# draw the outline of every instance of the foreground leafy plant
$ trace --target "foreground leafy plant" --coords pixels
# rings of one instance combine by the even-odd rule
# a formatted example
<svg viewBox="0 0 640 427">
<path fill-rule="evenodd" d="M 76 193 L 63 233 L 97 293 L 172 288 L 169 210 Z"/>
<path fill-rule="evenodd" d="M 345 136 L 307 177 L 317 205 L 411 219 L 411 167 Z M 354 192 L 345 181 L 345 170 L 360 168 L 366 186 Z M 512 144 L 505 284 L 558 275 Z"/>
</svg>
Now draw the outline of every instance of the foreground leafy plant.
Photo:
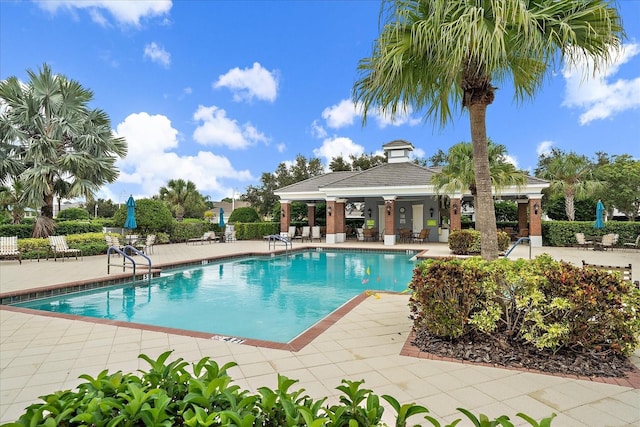
<svg viewBox="0 0 640 427">
<path fill-rule="evenodd" d="M 279 374 L 277 390 L 262 386 L 255 395 L 233 384 L 227 370 L 237 364 L 233 362 L 220 366 L 207 356 L 191 366 L 180 358 L 168 363 L 171 351 L 163 353 L 155 360 L 143 354 L 138 357 L 148 362 L 151 369 L 139 372 L 140 376 L 118 372 L 110 374 L 106 369 L 94 378 L 88 375 L 81 376 L 86 382 L 79 385 L 76 392 L 67 390 L 40 397 L 44 402 L 30 405 L 16 422 L 5 424 L 0 427 L 37 426 L 93 426 L 98 427 L 143 426 L 169 427 L 173 426 L 206 427 L 230 426 L 239 427 L 272 427 L 295 426 L 320 427 L 361 427 L 386 426 L 381 420 L 385 409 L 377 395 L 362 386 L 364 381 L 342 380 L 342 384 L 336 388 L 342 392 L 337 405 L 325 406 L 326 397 L 316 401 L 304 393 L 304 389 L 291 390 L 296 381 Z M 395 427 L 406 427 L 409 419 L 428 412 L 428 408 L 414 404 L 400 404 L 392 395 L 381 396 L 396 412 Z M 482 414 L 478 419 L 468 410 L 458 409 L 478 426 L 511 425 L 507 416 L 501 416 L 492 421 Z M 535 427 L 548 427 L 554 415 L 538 423 L 532 418 L 523 414 L 517 414 Z M 434 417 L 426 416 L 426 420 L 436 427 L 442 426 Z M 455 426 L 459 419 L 447 426 Z"/>
</svg>

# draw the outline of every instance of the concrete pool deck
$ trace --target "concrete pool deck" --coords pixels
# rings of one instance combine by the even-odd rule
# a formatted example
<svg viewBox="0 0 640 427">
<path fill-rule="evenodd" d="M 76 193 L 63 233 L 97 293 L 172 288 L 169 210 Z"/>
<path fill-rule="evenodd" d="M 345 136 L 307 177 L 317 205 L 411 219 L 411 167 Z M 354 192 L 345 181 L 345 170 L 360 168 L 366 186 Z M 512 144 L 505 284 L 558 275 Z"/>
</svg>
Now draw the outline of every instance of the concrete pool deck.
<svg viewBox="0 0 640 427">
<path fill-rule="evenodd" d="M 614 384 L 521 371 L 405 356 L 401 355 L 411 329 L 407 306 L 408 295 L 382 294 L 379 299 L 367 297 L 300 350 L 296 352 L 99 323 L 20 312 L 0 307 L 0 423 L 15 421 L 29 404 L 39 401 L 38 396 L 77 386 L 80 374 L 96 375 L 103 370 L 132 372 L 149 367 L 137 357 L 142 352 L 154 358 L 166 350 L 174 350 L 173 356 L 193 363 L 208 355 L 219 363 L 234 361 L 240 365 L 230 370 L 235 384 L 254 392 L 261 386 L 275 387 L 278 372 L 300 381 L 295 385 L 314 398 L 328 396 L 331 403 L 336 400 L 341 379 L 366 380 L 364 385 L 378 395 L 390 394 L 402 402 L 414 402 L 425 405 L 440 422 L 450 422 L 462 416 L 455 408 L 461 407 L 493 417 L 506 413 L 516 425 L 527 425 L 514 415 L 522 411 L 538 420 L 555 412 L 558 416 L 551 425 L 578 426 L 591 425 L 628 426 L 640 424 L 640 390 L 626 383 Z M 0 294 L 97 278 L 106 276 L 106 255 L 59 261 L 47 260 L 0 261 Z M 267 243 L 260 241 L 241 241 L 228 244 L 158 245 L 150 258 L 157 265 L 242 253 L 269 253 Z M 582 259 L 598 264 L 633 265 L 634 280 L 640 280 L 640 253 L 616 251 L 595 252 L 579 248 L 532 248 L 532 256 L 546 252 L 557 258 L 580 265 Z M 446 256 L 450 254 L 446 244 L 399 244 L 393 249 L 426 250 L 426 256 Z M 294 246 L 384 249 L 380 243 L 349 242 L 338 245 L 310 244 L 294 242 Z M 528 257 L 529 246 L 517 247 L 509 258 Z M 390 424 L 394 414 L 389 408 L 383 419 Z"/>
</svg>

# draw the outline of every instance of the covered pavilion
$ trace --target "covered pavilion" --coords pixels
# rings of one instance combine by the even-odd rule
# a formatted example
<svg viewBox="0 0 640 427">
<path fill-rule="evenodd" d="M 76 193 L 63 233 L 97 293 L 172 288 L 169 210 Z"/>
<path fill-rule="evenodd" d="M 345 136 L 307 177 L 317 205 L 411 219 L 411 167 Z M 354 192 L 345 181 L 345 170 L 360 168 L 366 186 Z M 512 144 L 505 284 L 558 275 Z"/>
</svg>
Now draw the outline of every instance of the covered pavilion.
<svg viewBox="0 0 640 427">
<path fill-rule="evenodd" d="M 415 236 L 424 228 L 430 229 L 428 241 L 448 241 L 449 230 L 460 230 L 462 225 L 463 202 L 472 200 L 472 195 L 468 192 L 445 194 L 437 192 L 431 181 L 432 176 L 439 171 L 435 168 L 423 167 L 411 161 L 410 155 L 414 148 L 411 143 L 403 140 L 394 140 L 382 146 L 389 162 L 363 171 L 341 171 L 324 174 L 278 189 L 275 193 L 281 200 L 280 231 L 286 233 L 290 226 L 292 202 L 303 202 L 307 204 L 309 225 L 314 227 L 315 209 L 317 203 L 326 203 L 326 243 L 343 243 L 346 239 L 346 203 L 360 203 L 364 205 L 364 228 L 377 229 L 385 245 L 395 245 L 399 238 L 398 229 L 409 229 Z M 493 190 L 494 195 L 499 194 L 500 199 L 517 201 L 518 207 L 518 230 L 527 230 L 531 246 L 542 246 L 541 212 L 542 189 L 549 187 L 549 182 L 528 175 L 524 186 L 509 186 Z"/>
</svg>

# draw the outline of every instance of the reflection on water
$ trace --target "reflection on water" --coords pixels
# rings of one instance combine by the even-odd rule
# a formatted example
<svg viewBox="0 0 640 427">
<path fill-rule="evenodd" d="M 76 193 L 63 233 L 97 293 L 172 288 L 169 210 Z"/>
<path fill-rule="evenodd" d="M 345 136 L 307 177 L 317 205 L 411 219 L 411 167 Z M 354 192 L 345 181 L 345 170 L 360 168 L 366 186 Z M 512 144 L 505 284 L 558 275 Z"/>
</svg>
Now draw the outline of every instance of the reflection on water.
<svg viewBox="0 0 640 427">
<path fill-rule="evenodd" d="M 172 272 L 149 282 L 139 282 L 139 286 L 128 285 L 19 304 L 26 307 L 50 311 L 227 335 L 283 342 L 287 342 L 356 295 L 366 290 L 404 291 L 410 281 L 414 265 L 406 254 L 357 253 L 324 251 L 320 252 L 301 252 L 286 256 L 245 258 L 215 263 Z"/>
</svg>

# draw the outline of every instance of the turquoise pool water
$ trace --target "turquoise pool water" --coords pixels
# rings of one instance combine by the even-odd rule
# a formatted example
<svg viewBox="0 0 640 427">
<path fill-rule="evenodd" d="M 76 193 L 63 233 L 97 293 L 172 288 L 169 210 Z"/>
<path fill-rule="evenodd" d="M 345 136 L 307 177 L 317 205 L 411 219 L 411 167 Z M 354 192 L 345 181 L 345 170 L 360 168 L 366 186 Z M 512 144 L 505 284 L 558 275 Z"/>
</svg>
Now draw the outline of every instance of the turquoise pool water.
<svg viewBox="0 0 640 427">
<path fill-rule="evenodd" d="M 16 306 L 61 313 L 196 331 L 234 337 L 250 338 L 287 343 L 355 296 L 367 290 L 404 291 L 411 279 L 414 263 L 410 259 L 413 254 L 395 253 L 329 251 L 308 251 L 273 257 L 256 257 L 232 259 L 165 273 L 161 277 L 132 285 L 113 287 L 16 304 Z"/>
</svg>

